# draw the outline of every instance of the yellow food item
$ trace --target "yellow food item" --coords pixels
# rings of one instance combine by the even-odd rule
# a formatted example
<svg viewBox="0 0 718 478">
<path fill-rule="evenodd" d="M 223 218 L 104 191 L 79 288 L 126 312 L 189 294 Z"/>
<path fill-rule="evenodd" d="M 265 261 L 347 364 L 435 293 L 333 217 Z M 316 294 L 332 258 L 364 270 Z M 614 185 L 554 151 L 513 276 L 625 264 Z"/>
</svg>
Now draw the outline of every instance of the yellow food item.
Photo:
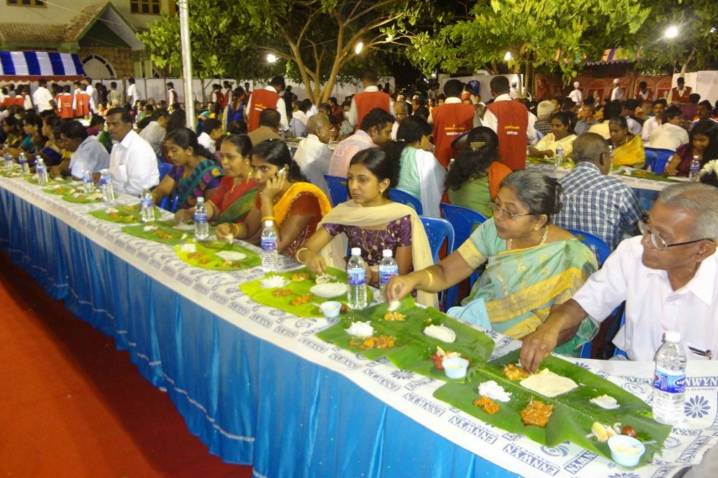
<svg viewBox="0 0 718 478">
<path fill-rule="evenodd" d="M 503 368 L 503 372 L 506 377 L 510 380 L 515 381 L 521 380 L 527 378 L 530 374 L 523 368 L 512 363 L 507 365 Z"/>
<path fill-rule="evenodd" d="M 404 321 L 407 317 L 401 313 L 397 311 L 394 312 L 386 312 L 383 318 L 386 321 Z"/>
<path fill-rule="evenodd" d="M 371 349 L 385 349 L 394 347 L 396 339 L 392 336 L 374 336 L 364 339 L 352 339 L 350 342 L 350 346 L 355 348 L 359 348 L 364 350 Z"/>
<path fill-rule="evenodd" d="M 300 306 L 298 305 L 303 305 L 311 301 L 312 299 L 312 295 L 299 295 L 291 300 L 291 305 Z"/>
<path fill-rule="evenodd" d="M 525 425 L 534 425 L 542 428 L 546 426 L 553 412 L 553 405 L 542 402 L 540 400 L 532 399 L 531 401 L 520 413 L 522 420 Z"/>
<path fill-rule="evenodd" d="M 297 272 L 293 274 L 292 273 L 291 279 L 292 281 L 299 282 L 309 279 L 309 274 L 305 272 Z"/>
<path fill-rule="evenodd" d="M 291 290 L 285 288 L 281 288 L 273 291 L 272 294 L 275 297 L 286 297 L 294 294 Z"/>
<path fill-rule="evenodd" d="M 608 439 L 617 434 L 612 427 L 603 424 L 599 422 L 594 422 L 592 425 L 591 430 L 593 434 L 599 442 L 603 443 L 608 441 Z"/>
<path fill-rule="evenodd" d="M 473 401 L 473 405 L 482 408 L 487 414 L 493 415 L 497 413 L 500 409 L 500 405 L 488 397 L 482 395 L 477 399 Z"/>
</svg>

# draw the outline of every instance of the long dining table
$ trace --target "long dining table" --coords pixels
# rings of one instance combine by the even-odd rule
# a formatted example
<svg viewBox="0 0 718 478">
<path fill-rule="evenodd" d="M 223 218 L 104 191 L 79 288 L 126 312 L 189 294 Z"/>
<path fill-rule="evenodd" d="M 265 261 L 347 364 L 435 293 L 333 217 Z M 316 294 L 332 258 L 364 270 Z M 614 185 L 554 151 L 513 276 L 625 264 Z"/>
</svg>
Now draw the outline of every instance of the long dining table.
<svg viewBox="0 0 718 478">
<path fill-rule="evenodd" d="M 324 318 L 302 318 L 254 303 L 240 291 L 239 284 L 263 276 L 262 267 L 232 272 L 215 272 L 193 267 L 179 260 L 172 247 L 124 234 L 120 224 L 99 220 L 88 213 L 105 205 L 69 203 L 20 178 L 0 178 L 0 247 L 75 315 L 113 338 L 118 349 L 127 350 L 140 373 L 155 386 L 168 394 L 191 432 L 226 462 L 252 465 L 256 477 L 497 477 L 512 476 L 549 477 L 604 476 L 619 478 L 672 476 L 685 467 L 697 464 L 718 439 L 718 362 L 690 362 L 684 425 L 673 430 L 661 455 L 651 464 L 630 471 L 569 442 L 550 448 L 489 425 L 435 398 L 432 393 L 444 382 L 399 369 L 385 359 L 371 360 L 321 341 L 315 334 L 331 324 Z M 648 401 L 651 393 L 652 364 L 621 361 L 576 360 L 581 365 Z M 517 342 L 493 332 L 487 332 L 495 342 L 495 358 L 517 348 Z M 123 196 L 120 201 L 131 202 L 138 199 Z"/>
</svg>

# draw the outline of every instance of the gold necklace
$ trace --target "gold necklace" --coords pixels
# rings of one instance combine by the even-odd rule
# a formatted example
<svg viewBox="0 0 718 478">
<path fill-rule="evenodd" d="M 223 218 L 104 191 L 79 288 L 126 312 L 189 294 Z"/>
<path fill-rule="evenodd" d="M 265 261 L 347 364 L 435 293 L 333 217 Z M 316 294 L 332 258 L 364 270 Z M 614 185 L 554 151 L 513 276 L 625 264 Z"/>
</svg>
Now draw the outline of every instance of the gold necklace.
<svg viewBox="0 0 718 478">
<path fill-rule="evenodd" d="M 533 247 L 537 247 L 545 244 L 548 234 L 548 226 L 546 226 L 545 225 L 543 234 L 541 239 L 539 243 L 534 246 L 530 246 Z M 507 242 L 507 250 L 511 250 L 513 247 L 513 239 L 509 239 Z"/>
</svg>

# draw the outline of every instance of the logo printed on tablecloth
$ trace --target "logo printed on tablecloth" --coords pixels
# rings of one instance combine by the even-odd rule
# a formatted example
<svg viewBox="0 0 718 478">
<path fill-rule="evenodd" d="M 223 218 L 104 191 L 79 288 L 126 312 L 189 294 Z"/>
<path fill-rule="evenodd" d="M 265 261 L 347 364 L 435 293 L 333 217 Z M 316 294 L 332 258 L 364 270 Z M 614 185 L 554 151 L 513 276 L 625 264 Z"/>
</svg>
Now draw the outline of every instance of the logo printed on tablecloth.
<svg viewBox="0 0 718 478">
<path fill-rule="evenodd" d="M 596 454 L 586 450 L 585 450 L 580 453 L 574 458 L 565 465 L 564 464 L 564 469 L 568 472 L 572 474 L 576 474 L 589 464 L 596 460 L 598 456 Z"/>
<path fill-rule="evenodd" d="M 487 443 L 493 444 L 498 440 L 498 435 L 488 428 L 473 420 L 470 420 L 459 415 L 454 415 L 449 420 L 449 424 L 453 425 L 465 432 Z"/>
<path fill-rule="evenodd" d="M 373 379 L 377 383 L 386 388 L 392 391 L 398 391 L 401 387 L 393 381 L 374 371 L 374 369 L 368 368 L 363 369 L 363 373 Z"/>
<path fill-rule="evenodd" d="M 446 408 L 433 401 L 427 399 L 417 394 L 410 392 L 403 394 L 402 398 L 403 398 L 413 405 L 414 405 L 431 414 L 439 417 L 446 413 Z"/>
<path fill-rule="evenodd" d="M 552 476 L 556 475 L 561 469 L 549 462 L 523 448 L 509 442 L 503 449 L 504 452 L 513 457 L 539 471 Z"/>
</svg>

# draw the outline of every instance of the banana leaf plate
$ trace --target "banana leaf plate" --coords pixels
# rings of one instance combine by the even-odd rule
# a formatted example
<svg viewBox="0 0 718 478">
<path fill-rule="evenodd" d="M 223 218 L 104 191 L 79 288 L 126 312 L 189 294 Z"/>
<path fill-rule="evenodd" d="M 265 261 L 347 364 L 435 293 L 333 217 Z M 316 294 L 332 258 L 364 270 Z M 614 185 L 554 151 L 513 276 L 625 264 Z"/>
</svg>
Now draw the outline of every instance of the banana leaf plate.
<svg viewBox="0 0 718 478">
<path fill-rule="evenodd" d="M 95 191 L 91 193 L 87 193 L 81 190 L 74 190 L 76 191 L 63 195 L 62 198 L 63 200 L 68 202 L 80 204 L 98 203 L 103 201 L 102 193 L 98 191 Z"/>
<path fill-rule="evenodd" d="M 90 214 L 99 219 L 111 222 L 126 224 L 140 223 L 141 221 L 139 204 L 133 205 L 122 205 L 91 211 Z M 154 207 L 155 219 L 160 219 L 161 213 L 159 208 Z"/>
<path fill-rule="evenodd" d="M 653 420 L 650 407 L 640 399 L 617 385 L 575 364 L 554 356 L 547 357 L 542 363 L 540 369 L 546 368 L 559 375 L 570 378 L 578 384 L 577 388 L 552 398 L 545 396 L 521 386 L 519 382 L 509 380 L 502 371 L 505 365 L 518 363 L 518 350 L 483 366 L 473 369 L 464 383 L 448 383 L 435 391 L 434 396 L 489 424 L 512 433 L 523 435 L 543 445 L 552 447 L 568 440 L 588 450 L 610 459 L 611 455 L 607 442 L 599 442 L 591 433 L 592 425 L 596 422 L 606 425 L 630 426 L 636 431 L 636 438 L 644 443 L 646 450 L 639 464 L 649 463 L 655 453 L 659 452 L 671 429 L 669 425 L 663 425 Z M 490 414 L 472 403 L 479 398 L 478 389 L 479 384 L 492 379 L 512 395 L 508 403 L 496 402 L 501 407 L 497 413 Z M 524 424 L 520 413 L 533 399 L 553 406 L 553 411 L 545 427 Z M 591 399 L 605 394 L 615 398 L 620 406 L 616 409 L 607 410 L 591 403 Z"/>
<path fill-rule="evenodd" d="M 185 230 L 178 229 L 174 227 L 174 222 L 170 221 L 159 221 L 153 224 L 147 224 L 129 225 L 122 228 L 122 231 L 133 236 L 165 244 L 174 245 L 180 244 L 193 237 L 193 232 Z"/>
<path fill-rule="evenodd" d="M 322 313 L 319 308 L 320 304 L 326 301 L 338 301 L 346 304 L 347 300 L 346 293 L 332 298 L 323 298 L 311 293 L 310 289 L 316 285 L 316 275 L 304 267 L 296 270 L 282 273 L 270 273 L 259 279 L 241 284 L 240 290 L 255 302 L 267 306 L 282 310 L 300 317 L 321 317 Z M 346 284 L 346 273 L 338 269 L 330 268 L 327 272 L 329 282 Z M 279 276 L 284 279 L 285 285 L 277 287 L 265 287 L 262 282 L 275 276 Z"/>
<path fill-rule="evenodd" d="M 224 241 L 206 241 L 208 242 L 178 244 L 174 246 L 175 253 L 183 261 L 195 267 L 212 270 L 226 272 L 255 267 L 261 265 L 261 259 L 258 254 L 248 249 L 237 244 L 230 244 Z M 234 253 L 234 255 L 242 255 L 235 259 L 222 258 L 223 253 Z"/>
<path fill-rule="evenodd" d="M 370 359 L 376 359 L 383 356 L 399 368 L 437 379 L 448 380 L 443 371 L 436 369 L 433 359 L 438 347 L 447 352 L 456 352 L 469 361 L 469 370 L 486 362 L 494 349 L 494 341 L 482 332 L 452 318 L 433 308 L 419 308 L 411 297 L 406 297 L 398 310 L 405 317 L 403 321 L 385 320 L 388 305 L 384 303 L 359 311 L 353 311 L 343 316 L 337 324 L 317 334 L 319 338 L 345 349 L 360 353 Z M 388 336 L 395 338 L 394 347 L 381 349 L 375 348 L 366 348 L 362 340 L 349 335 L 346 330 L 356 321 L 369 321 L 374 329 L 374 336 Z M 454 343 L 447 343 L 425 335 L 423 331 L 428 325 L 441 325 L 451 329 L 457 334 Z"/>
</svg>

